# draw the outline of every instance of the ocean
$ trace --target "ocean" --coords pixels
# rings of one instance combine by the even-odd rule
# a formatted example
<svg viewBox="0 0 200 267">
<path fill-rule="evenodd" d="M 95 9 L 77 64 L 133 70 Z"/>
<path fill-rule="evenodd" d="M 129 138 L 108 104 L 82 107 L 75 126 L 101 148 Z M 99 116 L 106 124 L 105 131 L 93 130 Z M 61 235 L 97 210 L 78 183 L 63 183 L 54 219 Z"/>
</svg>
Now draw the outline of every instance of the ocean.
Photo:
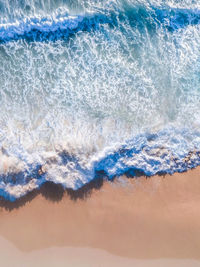
<svg viewBox="0 0 200 267">
<path fill-rule="evenodd" d="M 76 190 L 101 176 L 110 181 L 123 174 L 134 177 L 139 173 L 148 176 L 185 171 L 200 165 L 200 2 L 196 0 L 99 0 L 0 0 L 0 155 L 0 196 L 12 201 L 39 187 L 48 181 Z"/>
</svg>

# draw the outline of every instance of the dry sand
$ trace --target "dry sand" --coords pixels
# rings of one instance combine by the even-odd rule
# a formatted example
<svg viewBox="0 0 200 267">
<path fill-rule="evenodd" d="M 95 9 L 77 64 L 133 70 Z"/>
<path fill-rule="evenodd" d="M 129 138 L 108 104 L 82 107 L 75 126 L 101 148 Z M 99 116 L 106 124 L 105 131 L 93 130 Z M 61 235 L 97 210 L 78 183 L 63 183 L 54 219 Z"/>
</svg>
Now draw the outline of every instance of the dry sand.
<svg viewBox="0 0 200 267">
<path fill-rule="evenodd" d="M 1 201 L 0 222 L 0 254 L 1 266 L 136 266 L 200 266 L 200 167 L 186 173 L 162 176 L 155 176 L 151 178 L 140 177 L 136 179 L 119 178 L 112 182 L 106 182 L 88 186 L 78 193 L 73 194 L 72 192 L 64 193 L 59 186 L 55 187 L 50 184 L 41 189 L 40 193 L 34 192 L 25 198 L 13 204 Z"/>
</svg>

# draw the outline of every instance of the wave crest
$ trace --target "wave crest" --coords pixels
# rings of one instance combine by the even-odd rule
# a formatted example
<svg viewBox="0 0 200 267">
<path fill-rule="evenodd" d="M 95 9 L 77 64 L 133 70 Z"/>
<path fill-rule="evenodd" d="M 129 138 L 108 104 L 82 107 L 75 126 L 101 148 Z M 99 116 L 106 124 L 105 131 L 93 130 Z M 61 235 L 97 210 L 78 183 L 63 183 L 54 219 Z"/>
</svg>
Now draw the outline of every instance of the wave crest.
<svg viewBox="0 0 200 267">
<path fill-rule="evenodd" d="M 136 176 L 138 171 L 147 176 L 158 174 L 172 174 L 175 172 L 183 172 L 200 164 L 200 151 L 198 150 L 199 144 L 200 132 L 195 133 L 188 130 L 178 130 L 173 128 L 169 128 L 157 133 L 140 134 L 123 144 L 105 148 L 104 150 L 87 156 L 74 154 L 65 150 L 58 150 L 54 152 L 42 152 L 37 161 L 29 162 L 27 158 L 24 160 L 2 151 L 1 156 L 2 160 L 0 186 L 0 195 L 10 200 L 14 200 L 41 186 L 45 182 L 50 181 L 54 183 L 60 184 L 65 188 L 69 188 L 77 190 L 97 177 L 99 173 L 106 179 L 111 180 L 117 176 L 125 174 L 129 176 Z M 191 144 L 191 137 L 193 140 Z"/>
<path fill-rule="evenodd" d="M 150 8 L 139 6 L 133 7 L 129 6 L 122 10 L 118 10 L 110 11 L 100 10 L 100 13 L 94 14 L 71 16 L 67 14 L 58 15 L 54 16 L 25 18 L 12 23 L 8 23 L 0 24 L 0 42 L 2 43 L 10 41 L 15 41 L 21 39 L 25 39 L 28 41 L 54 41 L 62 39 L 66 39 L 72 34 L 82 31 L 89 31 L 98 29 L 101 25 L 108 24 L 114 27 L 119 25 L 117 23 L 128 20 L 132 27 L 141 28 L 147 27 L 151 32 L 157 26 L 166 28 L 167 30 L 172 31 L 191 25 L 195 25 L 200 23 L 200 10 L 182 9 L 171 8 L 161 9 L 151 5 Z"/>
</svg>

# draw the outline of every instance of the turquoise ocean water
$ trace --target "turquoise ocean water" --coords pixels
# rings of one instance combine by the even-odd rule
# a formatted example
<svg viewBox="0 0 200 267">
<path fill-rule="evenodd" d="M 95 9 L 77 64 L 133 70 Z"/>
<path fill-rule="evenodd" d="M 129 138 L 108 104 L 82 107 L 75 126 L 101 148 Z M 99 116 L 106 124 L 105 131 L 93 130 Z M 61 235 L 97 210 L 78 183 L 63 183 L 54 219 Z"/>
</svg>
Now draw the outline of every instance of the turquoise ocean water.
<svg viewBox="0 0 200 267">
<path fill-rule="evenodd" d="M 96 1 L 92 0 L 0 0 L 0 180 L 0 195 L 13 201 L 48 181 L 76 190 L 101 175 L 108 180 L 122 174 L 133 175 L 139 171 L 149 176 L 159 173 L 171 173 L 185 171 L 200 164 L 200 2 L 189 0 L 131 0 Z"/>
</svg>

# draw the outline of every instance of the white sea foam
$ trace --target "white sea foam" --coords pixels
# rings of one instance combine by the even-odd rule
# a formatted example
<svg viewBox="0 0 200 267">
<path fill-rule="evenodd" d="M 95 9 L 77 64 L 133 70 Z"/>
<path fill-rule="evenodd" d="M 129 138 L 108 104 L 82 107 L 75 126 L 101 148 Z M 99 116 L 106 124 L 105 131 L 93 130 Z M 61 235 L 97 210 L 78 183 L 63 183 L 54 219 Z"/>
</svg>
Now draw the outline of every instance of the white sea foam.
<svg viewBox="0 0 200 267">
<path fill-rule="evenodd" d="M 62 184 L 66 188 L 78 189 L 95 178 L 100 172 L 109 179 L 124 173 L 134 174 L 134 170 L 139 170 L 148 175 L 165 172 L 184 171 L 199 164 L 200 139 L 200 89 L 200 57 L 200 28 L 199 3 L 194 1 L 134 1 L 84 1 L 71 3 L 66 1 L 38 2 L 27 0 L 26 4 L 0 2 L 0 24 L 0 103 L 1 107 L 0 120 L 0 144 L 1 148 L 0 177 L 0 195 L 13 200 L 38 187 L 46 181 Z M 71 30 L 72 35 L 66 36 L 66 29 Z M 40 38 L 35 38 L 36 31 Z M 31 33 L 33 38 L 29 40 Z"/>
</svg>

